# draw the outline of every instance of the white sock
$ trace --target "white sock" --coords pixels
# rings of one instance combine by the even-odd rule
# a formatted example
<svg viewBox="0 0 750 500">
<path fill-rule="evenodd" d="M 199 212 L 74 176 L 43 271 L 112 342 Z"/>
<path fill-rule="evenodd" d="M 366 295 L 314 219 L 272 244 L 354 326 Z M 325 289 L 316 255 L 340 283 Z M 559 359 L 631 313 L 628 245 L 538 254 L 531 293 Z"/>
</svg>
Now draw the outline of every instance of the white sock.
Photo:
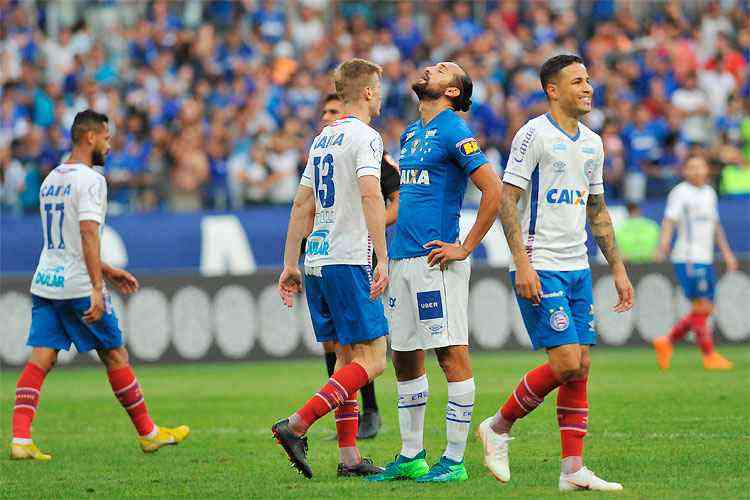
<svg viewBox="0 0 750 500">
<path fill-rule="evenodd" d="M 428 394 L 428 380 L 426 374 L 415 379 L 397 383 L 399 399 L 398 404 L 398 410 L 400 430 L 402 441 L 401 455 L 411 459 L 424 449 L 423 441 L 424 419 Z"/>
<path fill-rule="evenodd" d="M 13 437 L 12 442 L 14 444 L 23 445 L 27 445 L 32 444 L 33 440 L 30 438 L 21 438 Z"/>
<path fill-rule="evenodd" d="M 155 424 L 152 430 L 149 434 L 142 436 L 143 437 L 148 439 L 152 439 L 156 437 L 158 433 L 158 428 Z"/>
<path fill-rule="evenodd" d="M 454 461 L 459 462 L 463 460 L 465 450 L 473 412 L 475 393 L 475 386 L 474 379 L 471 378 L 463 381 L 448 383 L 448 401 L 446 409 L 446 419 L 447 445 L 444 456 Z"/>
</svg>

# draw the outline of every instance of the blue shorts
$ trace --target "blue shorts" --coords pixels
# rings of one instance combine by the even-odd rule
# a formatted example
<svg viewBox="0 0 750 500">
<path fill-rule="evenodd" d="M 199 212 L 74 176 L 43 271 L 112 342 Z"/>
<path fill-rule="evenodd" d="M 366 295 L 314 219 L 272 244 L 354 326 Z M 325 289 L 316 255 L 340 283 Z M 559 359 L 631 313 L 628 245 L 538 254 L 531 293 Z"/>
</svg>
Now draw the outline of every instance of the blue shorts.
<svg viewBox="0 0 750 500">
<path fill-rule="evenodd" d="M 683 290 L 685 297 L 690 300 L 706 298 L 713 302 L 715 291 L 715 278 L 713 266 L 709 264 L 675 263 L 674 267 L 677 278 Z"/>
<path fill-rule="evenodd" d="M 57 300 L 48 299 L 32 294 L 32 320 L 27 345 L 33 347 L 43 347 L 60 350 L 69 350 L 72 342 L 80 353 L 95 349 L 114 349 L 123 345 L 123 337 L 109 296 L 105 296 L 105 311 L 101 319 L 95 323 L 89 324 L 82 319 L 84 312 L 90 308 L 90 298 L 86 297 L 82 298 Z"/>
<path fill-rule="evenodd" d="M 305 276 L 305 291 L 315 334 L 318 342 L 336 341 L 343 345 L 369 341 L 387 335 L 388 329 L 381 298 L 370 300 L 370 275 L 369 266 L 351 265 L 327 265 L 316 268 L 307 268 Z M 313 274 L 315 270 L 319 271 L 319 275 Z"/>
<path fill-rule="evenodd" d="M 596 332 L 594 326 L 594 310 L 591 271 L 586 269 L 573 271 L 537 271 L 543 291 L 541 303 L 537 305 L 516 295 L 523 320 L 534 349 L 555 347 L 568 344 L 596 345 Z M 515 272 L 511 272 L 511 280 L 515 288 Z"/>
</svg>

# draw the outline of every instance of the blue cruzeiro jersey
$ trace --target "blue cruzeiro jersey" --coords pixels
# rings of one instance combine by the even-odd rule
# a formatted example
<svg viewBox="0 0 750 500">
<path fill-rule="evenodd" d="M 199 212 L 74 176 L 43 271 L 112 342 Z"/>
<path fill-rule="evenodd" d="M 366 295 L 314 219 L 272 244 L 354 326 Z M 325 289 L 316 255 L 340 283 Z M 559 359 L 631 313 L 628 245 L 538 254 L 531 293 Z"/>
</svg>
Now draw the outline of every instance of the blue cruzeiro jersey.
<svg viewBox="0 0 750 500">
<path fill-rule="evenodd" d="M 455 242 L 459 236 L 459 217 L 469 175 L 488 161 L 465 122 L 451 108 L 438 113 L 426 126 L 419 120 L 408 126 L 401 137 L 401 148 L 399 166 L 401 174 L 400 202 L 395 232 L 389 252 L 392 259 L 402 259 L 427 255 L 431 250 L 422 246 L 432 240 Z"/>
</svg>

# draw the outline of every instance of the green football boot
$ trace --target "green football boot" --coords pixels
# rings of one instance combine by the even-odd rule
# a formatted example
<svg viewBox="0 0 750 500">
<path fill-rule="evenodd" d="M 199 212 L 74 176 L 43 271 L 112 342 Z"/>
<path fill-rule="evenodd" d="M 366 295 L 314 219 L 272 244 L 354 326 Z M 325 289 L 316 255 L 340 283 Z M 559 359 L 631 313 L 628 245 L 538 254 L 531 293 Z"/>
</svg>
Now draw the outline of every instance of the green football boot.
<svg viewBox="0 0 750 500">
<path fill-rule="evenodd" d="M 408 458 L 398 454 L 395 461 L 388 464 L 382 473 L 365 477 L 365 481 L 376 482 L 381 482 L 399 480 L 416 479 L 421 477 L 429 472 L 429 466 L 426 460 L 426 451 L 424 449 L 413 458 Z"/>
<path fill-rule="evenodd" d="M 469 478 L 463 461 L 459 462 L 454 461 L 443 456 L 438 463 L 431 468 L 428 473 L 415 480 L 420 483 L 435 483 L 466 481 Z"/>
</svg>

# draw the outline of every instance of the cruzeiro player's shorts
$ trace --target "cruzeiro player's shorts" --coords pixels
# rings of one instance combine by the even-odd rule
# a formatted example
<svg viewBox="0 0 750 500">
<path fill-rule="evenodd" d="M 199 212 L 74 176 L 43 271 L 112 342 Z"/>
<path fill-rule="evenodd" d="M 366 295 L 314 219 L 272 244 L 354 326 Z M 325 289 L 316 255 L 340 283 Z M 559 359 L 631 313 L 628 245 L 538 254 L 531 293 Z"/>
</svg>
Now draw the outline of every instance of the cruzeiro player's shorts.
<svg viewBox="0 0 750 500">
<path fill-rule="evenodd" d="M 540 304 L 535 304 L 531 301 L 516 295 L 523 320 L 534 349 L 555 347 L 567 344 L 596 345 L 596 335 L 591 273 L 590 269 L 570 271 L 537 271 L 543 292 Z M 511 272 L 511 280 L 515 289 L 515 272 Z"/>
<path fill-rule="evenodd" d="M 715 276 L 713 266 L 709 264 L 681 263 L 675 263 L 674 266 L 677 278 L 683 290 L 685 297 L 690 300 L 705 298 L 713 301 L 715 293 Z"/>
<path fill-rule="evenodd" d="M 370 296 L 371 270 L 369 266 L 357 265 L 326 265 L 317 267 L 305 266 L 305 291 L 314 331 L 318 342 L 336 341 L 343 345 L 370 341 L 388 334 L 388 328 L 381 299 L 372 300 Z"/>
<path fill-rule="evenodd" d="M 394 260 L 390 261 L 390 283 L 386 292 L 386 314 L 389 321 L 391 348 L 396 351 L 408 351 L 430 349 L 455 345 L 468 345 L 468 301 L 470 270 L 469 260 L 451 262 L 444 272 L 439 266 L 429 267 L 426 256 Z"/>
<path fill-rule="evenodd" d="M 111 349 L 123 346 L 123 337 L 109 295 L 105 293 L 105 311 L 100 320 L 90 324 L 83 321 L 83 315 L 90 307 L 90 297 L 57 300 L 45 298 L 32 294 L 32 320 L 27 345 L 33 347 L 43 347 L 60 350 L 69 350 L 72 342 L 80 353 L 92 350 Z"/>
</svg>

